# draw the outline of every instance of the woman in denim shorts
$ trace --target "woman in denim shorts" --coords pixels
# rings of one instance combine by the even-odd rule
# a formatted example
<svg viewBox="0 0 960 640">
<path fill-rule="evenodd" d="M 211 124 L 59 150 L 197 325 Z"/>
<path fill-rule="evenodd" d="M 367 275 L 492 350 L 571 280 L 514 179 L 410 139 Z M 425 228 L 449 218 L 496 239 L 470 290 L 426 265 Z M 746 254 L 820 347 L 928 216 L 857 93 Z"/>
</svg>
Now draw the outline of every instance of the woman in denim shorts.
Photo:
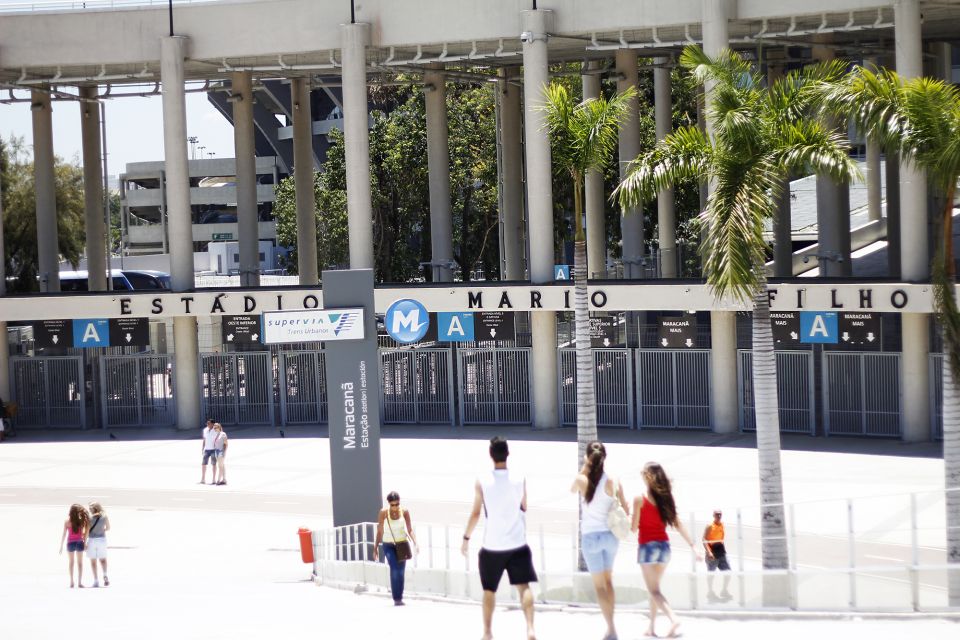
<svg viewBox="0 0 960 640">
<path fill-rule="evenodd" d="M 82 505 L 74 504 L 70 508 L 68 516 L 64 523 L 60 546 L 60 551 L 62 555 L 64 543 L 66 540 L 69 560 L 70 588 L 74 588 L 74 569 L 76 566 L 77 583 L 80 588 L 85 588 L 82 583 L 83 563 L 83 553 L 89 530 L 90 520 L 87 510 Z"/>
<path fill-rule="evenodd" d="M 571 491 L 579 493 L 581 504 L 581 551 L 595 587 L 599 604 L 607 626 L 607 631 L 604 640 L 616 640 L 617 636 L 613 620 L 615 597 L 612 580 L 612 569 L 619 542 L 609 528 L 607 516 L 617 500 L 627 512 L 629 508 L 620 483 L 609 478 L 604 471 L 606 453 L 604 445 L 595 439 L 587 444 L 582 468 L 574 481 Z"/>
<path fill-rule="evenodd" d="M 668 525 L 674 528 L 692 548 L 698 560 L 702 559 L 688 532 L 678 516 L 669 479 L 660 465 L 650 461 L 645 466 L 642 474 L 647 487 L 647 495 L 635 498 L 631 529 L 638 532 L 638 559 L 649 594 L 650 606 L 649 626 L 644 635 L 655 636 L 655 620 L 658 609 L 664 612 L 671 624 L 667 637 L 674 637 L 678 635 L 679 622 L 660 588 L 662 577 L 670 558 L 670 544 L 666 529 Z"/>
</svg>

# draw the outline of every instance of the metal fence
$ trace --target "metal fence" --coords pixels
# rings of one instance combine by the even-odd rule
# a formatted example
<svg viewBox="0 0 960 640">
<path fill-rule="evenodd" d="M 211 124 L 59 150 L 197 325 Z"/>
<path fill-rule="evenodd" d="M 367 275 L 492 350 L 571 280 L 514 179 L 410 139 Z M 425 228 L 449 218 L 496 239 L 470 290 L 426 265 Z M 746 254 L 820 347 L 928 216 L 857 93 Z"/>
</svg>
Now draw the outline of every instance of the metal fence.
<svg viewBox="0 0 960 640">
<path fill-rule="evenodd" d="M 593 349 L 597 423 L 600 426 L 634 428 L 633 371 L 633 360 L 630 349 Z M 559 384 L 561 423 L 565 425 L 575 425 L 577 420 L 576 355 L 575 349 L 560 349 Z"/>
<path fill-rule="evenodd" d="M 637 393 L 639 412 L 639 427 L 694 428 L 711 428 L 710 410 L 710 372 L 711 354 L 708 349 L 638 349 L 636 353 Z"/>
<path fill-rule="evenodd" d="M 325 370 L 325 352 L 320 350 L 284 352 L 278 352 L 278 373 L 281 378 L 279 393 L 281 423 L 285 425 L 327 423 L 328 417 L 327 392 Z"/>
<path fill-rule="evenodd" d="M 502 348 L 498 349 L 458 349 L 457 354 L 457 366 L 459 389 L 460 415 L 463 424 L 527 424 L 531 422 L 531 403 L 530 348 Z"/>
<path fill-rule="evenodd" d="M 201 354 L 201 377 L 205 414 L 226 425 L 274 424 L 273 354 L 267 352 L 238 352 L 225 354 Z"/>
<path fill-rule="evenodd" d="M 778 397 L 780 432 L 815 434 L 815 385 L 813 351 L 776 351 L 777 389 Z M 740 428 L 743 432 L 756 430 L 756 422 L 753 383 L 753 355 L 751 350 L 739 350 L 738 371 L 740 410 Z"/>
<path fill-rule="evenodd" d="M 451 349 L 428 348 L 424 349 L 380 349 L 382 384 L 382 419 L 384 423 L 431 424 L 455 424 L 453 365 Z"/>
<path fill-rule="evenodd" d="M 85 427 L 87 418 L 87 393 L 82 356 L 39 356 L 35 357 L 12 357 L 10 361 L 12 374 L 12 393 L 19 407 L 14 423 L 19 427 Z"/>
<path fill-rule="evenodd" d="M 901 358 L 899 353 L 873 353 L 824 351 L 823 356 L 823 381 L 825 434 L 833 435 L 901 436 L 901 407 L 900 364 Z"/>
<path fill-rule="evenodd" d="M 172 369 L 168 369 L 170 357 L 166 355 L 134 355 L 103 356 L 100 368 L 100 379 L 102 423 L 105 427 L 173 425 L 175 421 L 175 409 L 171 385 Z"/>
<path fill-rule="evenodd" d="M 931 438 L 934 440 L 943 440 L 943 353 L 932 353 L 929 355 L 930 377 L 930 395 L 931 417 Z"/>
</svg>

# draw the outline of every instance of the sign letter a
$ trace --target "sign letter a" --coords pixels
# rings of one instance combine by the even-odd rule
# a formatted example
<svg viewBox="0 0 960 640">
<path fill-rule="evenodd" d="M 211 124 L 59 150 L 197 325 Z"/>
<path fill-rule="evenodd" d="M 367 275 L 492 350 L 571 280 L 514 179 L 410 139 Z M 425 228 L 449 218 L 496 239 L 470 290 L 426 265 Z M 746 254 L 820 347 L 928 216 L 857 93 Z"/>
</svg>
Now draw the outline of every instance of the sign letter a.
<svg viewBox="0 0 960 640">
<path fill-rule="evenodd" d="M 96 343 L 100 343 L 100 338 L 97 332 L 96 328 L 95 323 L 91 322 L 86 324 L 86 326 L 82 340 L 83 344 L 89 341 L 92 341 Z"/>
<path fill-rule="evenodd" d="M 812 337 L 819 334 L 826 338 L 829 338 L 829 332 L 824 320 L 824 316 L 820 315 L 815 315 L 809 332 L 809 336 Z"/>
<path fill-rule="evenodd" d="M 455 333 L 458 333 L 461 337 L 465 337 L 465 332 L 462 326 L 461 321 L 459 316 L 453 314 L 448 328 L 447 335 L 451 336 Z"/>
</svg>

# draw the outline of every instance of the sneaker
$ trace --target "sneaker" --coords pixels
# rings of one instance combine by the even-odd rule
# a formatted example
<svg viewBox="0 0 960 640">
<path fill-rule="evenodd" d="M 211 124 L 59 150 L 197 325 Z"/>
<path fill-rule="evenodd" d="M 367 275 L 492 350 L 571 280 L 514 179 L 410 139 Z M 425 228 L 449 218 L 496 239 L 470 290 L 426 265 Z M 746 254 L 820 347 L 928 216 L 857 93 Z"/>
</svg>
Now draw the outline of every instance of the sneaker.
<svg viewBox="0 0 960 640">
<path fill-rule="evenodd" d="M 111 584 L 110 583 L 109 579 L 105 576 L 104 577 L 104 586 L 107 587 Z"/>
<path fill-rule="evenodd" d="M 99 588 L 99 586 L 100 586 L 98 581 L 94 581 L 93 585 L 91 586 L 94 588 Z"/>
</svg>

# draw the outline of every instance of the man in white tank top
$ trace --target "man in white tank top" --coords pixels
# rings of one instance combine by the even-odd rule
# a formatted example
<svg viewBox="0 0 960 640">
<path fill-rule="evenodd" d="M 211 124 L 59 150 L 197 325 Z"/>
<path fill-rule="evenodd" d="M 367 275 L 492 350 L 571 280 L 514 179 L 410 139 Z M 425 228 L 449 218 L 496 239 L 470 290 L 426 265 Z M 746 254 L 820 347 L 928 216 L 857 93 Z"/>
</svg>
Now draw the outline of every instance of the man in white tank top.
<svg viewBox="0 0 960 640">
<path fill-rule="evenodd" d="M 494 463 L 494 468 L 489 475 L 483 476 L 476 481 L 474 504 L 463 536 L 462 553 L 467 556 L 470 537 L 478 522 L 482 511 L 486 517 L 483 544 L 479 554 L 479 570 L 483 592 L 483 610 L 484 640 L 492 639 L 492 619 L 495 603 L 495 597 L 503 572 L 507 572 L 510 583 L 517 588 L 526 620 L 528 640 L 535 640 L 533 598 L 529 583 L 537 581 L 530 548 L 526 543 L 525 526 L 525 514 L 527 507 L 525 479 L 508 471 L 506 461 L 509 454 L 506 439 L 495 437 L 490 440 L 490 455 Z"/>
</svg>

